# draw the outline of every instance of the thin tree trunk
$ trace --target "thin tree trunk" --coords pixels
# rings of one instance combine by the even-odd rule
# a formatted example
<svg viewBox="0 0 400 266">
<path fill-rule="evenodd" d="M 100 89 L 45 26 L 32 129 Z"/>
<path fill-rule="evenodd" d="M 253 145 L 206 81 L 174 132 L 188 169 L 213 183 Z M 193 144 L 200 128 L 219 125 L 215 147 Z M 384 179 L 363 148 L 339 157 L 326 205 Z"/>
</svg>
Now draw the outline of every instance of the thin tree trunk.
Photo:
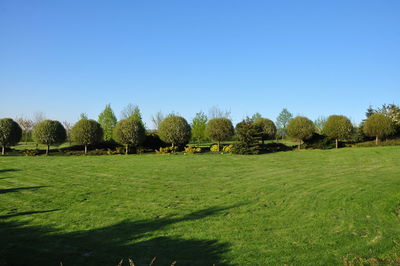
<svg viewBox="0 0 400 266">
<path fill-rule="evenodd" d="M 220 141 L 218 141 L 218 151 L 220 151 Z"/>
<path fill-rule="evenodd" d="M 2 146 L 2 155 L 6 154 L 5 153 L 5 146 Z"/>
<path fill-rule="evenodd" d="M 85 151 L 84 149 L 85 152 L 85 156 L 87 153 L 87 145 L 85 145 Z"/>
<path fill-rule="evenodd" d="M 336 149 L 338 149 L 338 139 L 336 139 Z"/>
<path fill-rule="evenodd" d="M 299 140 L 298 150 L 301 150 L 301 140 Z"/>
<path fill-rule="evenodd" d="M 46 150 L 46 155 L 50 154 L 49 153 L 49 146 L 51 145 L 47 145 Z"/>
<path fill-rule="evenodd" d="M 374 141 L 376 141 L 376 145 L 380 144 L 379 143 L 379 138 L 380 137 L 376 136 L 376 140 Z"/>
<path fill-rule="evenodd" d="M 125 155 L 128 155 L 128 144 L 125 144 Z"/>
</svg>

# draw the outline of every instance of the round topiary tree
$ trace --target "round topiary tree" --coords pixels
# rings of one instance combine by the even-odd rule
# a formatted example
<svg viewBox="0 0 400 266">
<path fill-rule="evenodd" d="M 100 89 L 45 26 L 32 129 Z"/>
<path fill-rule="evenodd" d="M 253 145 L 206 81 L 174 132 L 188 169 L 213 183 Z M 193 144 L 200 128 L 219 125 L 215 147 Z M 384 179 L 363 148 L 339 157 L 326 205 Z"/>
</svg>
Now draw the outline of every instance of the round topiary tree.
<svg viewBox="0 0 400 266">
<path fill-rule="evenodd" d="M 312 136 L 315 131 L 315 127 L 312 121 L 309 119 L 305 117 L 301 116 L 297 116 L 289 121 L 287 128 L 289 136 L 290 136 L 299 140 L 298 150 L 299 149 L 301 149 L 301 142 L 308 139 L 312 137 Z"/>
<path fill-rule="evenodd" d="M 71 137 L 73 141 L 81 145 L 84 145 L 85 149 L 85 154 L 87 154 L 87 146 L 101 141 L 103 137 L 103 132 L 101 127 L 99 123 L 94 120 L 88 119 L 80 119 L 74 126 L 71 131 Z"/>
<path fill-rule="evenodd" d="M 262 144 L 264 144 L 264 140 L 271 139 L 272 139 L 275 137 L 277 130 L 277 129 L 273 121 L 269 119 L 263 118 L 259 118 L 254 122 L 257 133 L 261 138 L 262 142 Z"/>
<path fill-rule="evenodd" d="M 20 126 L 15 121 L 10 118 L 2 118 L 4 119 L 0 119 L 0 143 L 2 147 L 2 156 L 3 154 L 4 156 L 6 147 L 12 146 L 18 143 L 20 140 L 22 136 L 22 130 Z"/>
<path fill-rule="evenodd" d="M 206 131 L 207 135 L 211 140 L 216 141 L 217 141 L 218 145 L 218 150 L 220 150 L 220 142 L 226 140 L 230 139 L 234 134 L 234 128 L 231 121 L 227 118 L 215 118 L 210 120 L 207 124 Z"/>
<path fill-rule="evenodd" d="M 50 120 L 43 120 L 36 125 L 33 130 L 33 138 L 37 143 L 46 145 L 46 155 L 48 155 L 49 151 L 50 145 L 54 145 L 63 143 L 66 139 L 66 131 L 62 124 L 58 121 Z"/>
<path fill-rule="evenodd" d="M 129 146 L 137 147 L 142 144 L 145 138 L 145 129 L 141 121 L 137 119 L 133 118 L 129 118 L 121 120 L 117 123 L 114 129 L 113 135 L 116 141 L 124 145 L 125 145 L 125 154 L 127 155 L 129 150 Z"/>
<path fill-rule="evenodd" d="M 158 134 L 162 141 L 172 144 L 172 149 L 176 145 L 186 145 L 189 141 L 191 137 L 191 127 L 184 118 L 176 115 L 172 115 L 165 118 L 160 124 L 158 130 Z"/>
<path fill-rule="evenodd" d="M 324 134 L 330 138 L 335 139 L 336 143 L 336 149 L 338 149 L 339 140 L 342 140 L 350 138 L 353 131 L 353 126 L 351 122 L 347 117 L 340 115 L 332 115 L 330 116 L 329 116 L 324 125 L 322 130 L 323 134 Z"/>
<path fill-rule="evenodd" d="M 372 115 L 365 121 L 363 128 L 364 133 L 368 136 L 371 137 L 375 137 L 376 139 L 376 145 L 378 145 L 380 139 L 384 137 L 389 136 L 394 133 L 394 126 L 392 120 L 382 114 L 377 113 Z"/>
</svg>

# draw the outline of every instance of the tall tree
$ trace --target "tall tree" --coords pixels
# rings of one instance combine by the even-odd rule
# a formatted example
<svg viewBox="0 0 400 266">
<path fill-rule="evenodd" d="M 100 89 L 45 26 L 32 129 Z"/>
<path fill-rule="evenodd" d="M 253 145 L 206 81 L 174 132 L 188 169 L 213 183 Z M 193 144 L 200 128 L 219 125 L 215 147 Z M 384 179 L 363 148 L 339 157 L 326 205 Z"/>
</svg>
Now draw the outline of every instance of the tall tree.
<svg viewBox="0 0 400 266">
<path fill-rule="evenodd" d="M 349 139 L 351 136 L 353 132 L 353 126 L 351 122 L 347 117 L 339 115 L 333 115 L 329 116 L 323 128 L 323 133 L 329 137 L 330 138 L 335 139 L 336 145 L 336 149 L 338 149 L 339 140 Z"/>
<path fill-rule="evenodd" d="M 289 122 L 293 117 L 292 113 L 291 113 L 285 108 L 284 107 L 278 116 L 276 121 L 276 125 L 278 129 L 279 134 L 281 135 L 282 139 L 288 134 L 287 129 L 288 124 Z"/>
<path fill-rule="evenodd" d="M 72 140 L 77 143 L 81 145 L 84 145 L 85 151 L 84 149 L 86 155 L 87 153 L 87 146 L 101 141 L 103 137 L 103 133 L 102 129 L 100 125 L 97 121 L 89 119 L 81 119 L 76 123 L 72 129 L 71 134 Z"/>
<path fill-rule="evenodd" d="M 22 130 L 20 126 L 13 120 L 9 118 L 2 118 L 4 119 L 0 119 L 0 144 L 2 147 L 2 153 L 0 154 L 4 155 L 6 147 L 12 146 L 16 144 L 20 141 L 22 134 Z"/>
<path fill-rule="evenodd" d="M 301 149 L 301 142 L 308 139 L 312 137 L 312 136 L 315 131 L 315 127 L 312 121 L 305 117 L 299 116 L 296 117 L 290 120 L 287 126 L 288 135 L 299 140 L 298 150 L 299 149 Z"/>
<path fill-rule="evenodd" d="M 62 123 L 66 131 L 67 136 L 67 140 L 68 140 L 70 146 L 72 145 L 71 132 L 73 125 L 73 124 L 67 121 L 63 121 Z"/>
<path fill-rule="evenodd" d="M 210 119 L 221 118 L 225 118 L 230 119 L 231 113 L 231 112 L 226 110 L 224 111 L 218 107 L 216 106 L 212 106 L 209 110 L 209 117 Z"/>
<path fill-rule="evenodd" d="M 392 120 L 388 117 L 382 114 L 378 113 L 371 115 L 365 122 L 363 128 L 364 133 L 368 136 L 377 138 L 376 139 L 376 145 L 378 145 L 380 139 L 384 137 L 389 136 L 394 133 L 394 126 Z"/>
<path fill-rule="evenodd" d="M 129 146 L 137 147 L 142 144 L 145 138 L 145 129 L 141 121 L 139 121 L 132 117 L 130 118 L 124 119 L 118 122 L 114 130 L 114 134 L 116 141 L 124 145 L 125 145 L 125 154 L 127 155 L 129 151 Z"/>
<path fill-rule="evenodd" d="M 152 116 L 152 120 L 154 127 L 154 129 L 158 130 L 161 123 L 164 119 L 165 118 L 164 114 L 160 111 L 159 111 L 154 115 Z"/>
<path fill-rule="evenodd" d="M 103 137 L 105 141 L 109 141 L 112 140 L 113 136 L 113 131 L 117 123 L 117 119 L 109 103 L 105 108 L 102 113 L 99 114 L 98 121 L 101 126 L 103 130 Z"/>
<path fill-rule="evenodd" d="M 50 145 L 60 144 L 64 142 L 66 138 L 66 133 L 65 129 L 62 124 L 58 121 L 48 120 L 44 120 L 34 126 L 33 133 L 33 139 L 38 143 L 47 145 L 46 146 L 46 155 L 48 155 L 49 151 Z"/>
<path fill-rule="evenodd" d="M 121 121 L 122 119 L 133 118 L 139 120 L 137 121 L 142 121 L 142 116 L 139 107 L 136 105 L 134 105 L 130 103 L 121 111 Z"/>
<path fill-rule="evenodd" d="M 208 121 L 206 129 L 206 133 L 209 138 L 214 141 L 217 141 L 218 145 L 218 150 L 220 150 L 220 142 L 226 140 L 230 139 L 234 134 L 234 129 L 231 120 L 227 118 L 215 118 Z"/>
<path fill-rule="evenodd" d="M 256 125 L 251 118 L 246 118 L 241 122 L 236 125 L 236 133 L 238 137 L 238 143 L 235 144 L 233 149 L 232 152 L 238 154 L 258 154 L 260 150 L 259 147 L 258 142 L 256 138 L 257 133 L 258 130 Z M 263 118 L 258 118 L 261 119 Z"/>
<path fill-rule="evenodd" d="M 22 117 L 18 117 L 16 120 L 16 121 L 20 126 L 22 128 L 25 141 L 26 145 L 28 141 L 28 138 L 29 134 L 33 127 L 34 123 L 32 119 Z"/>
<path fill-rule="evenodd" d="M 206 132 L 205 132 L 207 124 L 208 119 L 206 115 L 201 111 L 201 112 L 195 114 L 197 115 L 193 118 L 191 126 L 192 132 L 192 137 L 197 143 L 199 145 L 201 141 L 205 140 L 206 138 Z"/>
<path fill-rule="evenodd" d="M 184 118 L 179 116 L 174 115 L 170 115 L 162 121 L 159 127 L 158 133 L 160 137 L 163 141 L 172 145 L 172 149 L 176 145 L 185 145 L 189 142 L 191 135 L 191 130 L 190 126 Z"/>
</svg>

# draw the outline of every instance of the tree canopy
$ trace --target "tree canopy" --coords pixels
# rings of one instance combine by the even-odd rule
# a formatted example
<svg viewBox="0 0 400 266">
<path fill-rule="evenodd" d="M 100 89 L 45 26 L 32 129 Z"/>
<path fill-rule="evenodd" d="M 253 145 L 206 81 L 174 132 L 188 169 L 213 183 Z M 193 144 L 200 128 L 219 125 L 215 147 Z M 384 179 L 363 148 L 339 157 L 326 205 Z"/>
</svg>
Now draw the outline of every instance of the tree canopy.
<svg viewBox="0 0 400 266">
<path fill-rule="evenodd" d="M 272 139 L 275 137 L 277 130 L 275 125 L 273 121 L 269 119 L 264 118 L 260 117 L 262 118 L 257 118 L 254 123 L 255 128 L 257 133 L 261 138 L 262 142 L 262 144 L 264 144 L 264 140 L 271 139 Z"/>
<path fill-rule="evenodd" d="M 340 115 L 333 115 L 329 116 L 324 125 L 323 129 L 323 133 L 330 138 L 335 139 L 336 143 L 336 148 L 338 148 L 338 141 L 350 138 L 352 133 L 353 133 L 353 126 L 351 122 L 347 117 Z"/>
<path fill-rule="evenodd" d="M 220 142 L 226 140 L 230 139 L 234 134 L 234 129 L 231 120 L 227 118 L 215 118 L 210 120 L 207 124 L 206 131 L 207 135 L 211 140 L 219 142 L 218 143 L 218 150 L 220 147 Z"/>
<path fill-rule="evenodd" d="M 14 119 L 8 118 L 2 118 L 4 119 L 0 119 L 0 143 L 2 147 L 2 155 L 6 154 L 5 153 L 5 148 L 16 144 L 20 141 L 22 134 L 22 130 L 18 123 L 13 120 Z"/>
<path fill-rule="evenodd" d="M 63 143 L 66 139 L 66 131 L 62 124 L 58 121 L 52 120 L 44 120 L 35 125 L 35 126 L 33 130 L 33 138 L 37 143 L 46 145 L 46 155 L 48 155 L 50 145 L 55 145 Z"/>
<path fill-rule="evenodd" d="M 161 122 L 159 126 L 158 133 L 160 137 L 164 142 L 169 143 L 174 147 L 176 145 L 186 145 L 189 141 L 191 137 L 191 130 L 190 126 L 184 118 L 180 116 L 174 115 L 170 115 Z"/>
<path fill-rule="evenodd" d="M 125 145 L 125 154 L 128 154 L 129 146 L 137 147 L 142 144 L 145 138 L 145 129 L 141 121 L 139 121 L 132 117 L 130 118 L 124 119 L 118 122 L 114 130 L 114 136 L 116 141 L 120 143 Z"/>
<path fill-rule="evenodd" d="M 113 130 L 117 123 L 117 119 L 109 103 L 105 108 L 102 113 L 99 114 L 98 121 L 100 124 L 103 130 L 103 136 L 105 141 L 109 141 L 112 140 L 113 136 Z"/>
<path fill-rule="evenodd" d="M 394 127 L 393 121 L 388 117 L 384 115 L 379 113 L 375 113 L 370 116 L 365 122 L 363 128 L 364 133 L 368 136 L 371 137 L 375 137 L 376 139 L 376 144 L 378 144 L 380 139 L 384 137 L 389 136 L 395 132 Z"/>
<path fill-rule="evenodd" d="M 290 136 L 299 140 L 299 145 L 298 147 L 300 150 L 301 146 L 301 141 L 303 141 L 312 137 L 312 136 L 315 131 L 315 127 L 312 121 L 309 119 L 305 117 L 301 116 L 297 116 L 289 121 L 287 128 L 289 136 Z"/>
<path fill-rule="evenodd" d="M 206 139 L 206 132 L 205 132 L 207 124 L 208 119 L 206 115 L 202 112 L 196 113 L 196 116 L 193 118 L 191 126 L 192 132 L 192 138 L 199 143 L 201 141 Z"/>
<path fill-rule="evenodd" d="M 99 123 L 94 120 L 88 119 L 81 119 L 74 125 L 71 131 L 71 137 L 73 141 L 77 143 L 85 146 L 85 154 L 87 154 L 87 146 L 101 141 L 103 137 L 103 131 Z"/>
</svg>

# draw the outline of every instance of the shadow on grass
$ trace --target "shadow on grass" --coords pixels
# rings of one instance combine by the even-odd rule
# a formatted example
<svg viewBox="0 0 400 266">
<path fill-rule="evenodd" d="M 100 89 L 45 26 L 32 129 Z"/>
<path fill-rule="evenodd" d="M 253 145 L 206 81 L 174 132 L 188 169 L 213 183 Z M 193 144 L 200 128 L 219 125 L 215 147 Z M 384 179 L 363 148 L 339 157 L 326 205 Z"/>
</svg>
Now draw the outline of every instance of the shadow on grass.
<svg viewBox="0 0 400 266">
<path fill-rule="evenodd" d="M 0 194 L 10 193 L 14 192 L 18 192 L 24 190 L 35 190 L 46 187 L 48 186 L 36 186 L 34 187 L 22 187 L 7 189 L 0 189 Z"/>
<path fill-rule="evenodd" d="M 6 172 L 11 172 L 20 171 L 20 169 L 0 169 L 0 174 Z"/>
<path fill-rule="evenodd" d="M 12 214 L 11 214 L 0 216 L 0 219 L 5 219 L 13 217 L 28 215 L 44 213 L 59 211 L 61 209 L 53 209 L 55 210 L 38 211 L 23 212 Z"/>
<path fill-rule="evenodd" d="M 126 220 L 116 224 L 106 227 L 67 233 L 61 233 L 55 228 L 40 226 L 31 226 L 26 223 L 2 220 L 0 224 L 0 265 L 60 265 L 61 261 L 64 266 L 75 265 L 117 265 L 122 258 L 132 258 L 136 265 L 148 265 L 153 257 L 157 257 L 155 265 L 170 265 L 174 260 L 179 265 L 230 265 L 222 260 L 222 255 L 228 251 L 229 244 L 221 243 L 216 240 L 182 238 L 178 236 L 160 235 L 157 231 L 166 229 L 173 224 L 203 219 L 228 210 L 237 206 L 228 207 L 213 207 L 191 213 L 181 217 L 172 216 L 155 219 L 150 219 L 135 221 Z"/>
</svg>

